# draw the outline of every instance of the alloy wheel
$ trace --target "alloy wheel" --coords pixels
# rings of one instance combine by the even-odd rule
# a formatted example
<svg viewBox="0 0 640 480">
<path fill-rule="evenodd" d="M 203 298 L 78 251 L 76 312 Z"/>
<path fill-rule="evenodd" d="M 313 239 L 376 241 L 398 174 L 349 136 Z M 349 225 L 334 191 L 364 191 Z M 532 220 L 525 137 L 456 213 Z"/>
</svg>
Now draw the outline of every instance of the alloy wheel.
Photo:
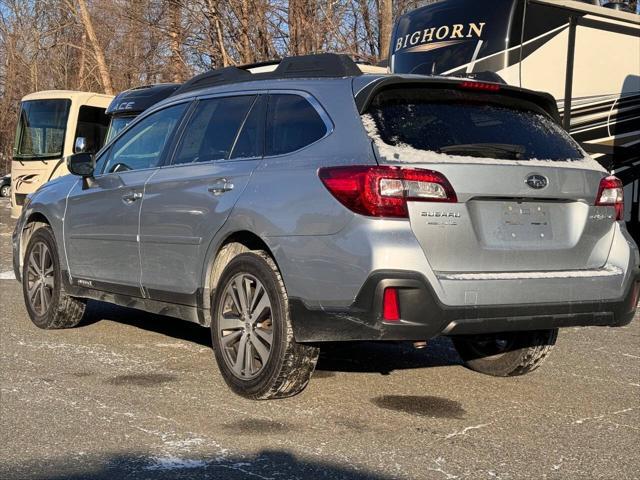
<svg viewBox="0 0 640 480">
<path fill-rule="evenodd" d="M 272 306 L 267 292 L 262 283 L 253 275 L 241 273 L 233 277 L 227 285 L 223 294 L 220 310 L 217 314 L 219 335 L 224 358 L 234 375 L 243 380 L 248 380 L 256 377 L 264 368 L 271 354 L 273 338 L 273 329 Z"/>
<path fill-rule="evenodd" d="M 53 259 L 48 246 L 43 242 L 38 242 L 33 247 L 29 255 L 26 272 L 27 278 L 27 294 L 29 303 L 34 312 L 41 316 L 46 314 L 52 302 L 55 279 Z"/>
</svg>

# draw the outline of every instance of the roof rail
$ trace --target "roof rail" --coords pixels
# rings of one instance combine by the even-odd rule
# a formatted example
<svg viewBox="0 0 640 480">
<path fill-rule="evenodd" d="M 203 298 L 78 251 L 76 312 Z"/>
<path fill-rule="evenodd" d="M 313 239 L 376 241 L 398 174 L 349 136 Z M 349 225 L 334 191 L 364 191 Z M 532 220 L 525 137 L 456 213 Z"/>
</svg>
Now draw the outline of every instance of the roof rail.
<svg viewBox="0 0 640 480">
<path fill-rule="evenodd" d="M 178 95 L 190 91 L 210 87 L 256 80 L 290 79 L 295 78 L 337 78 L 362 75 L 361 71 L 353 60 L 347 55 L 331 53 L 286 57 L 279 61 L 267 62 L 236 67 L 226 67 L 206 72 L 196 76 L 184 83 L 173 95 Z M 277 68 L 271 72 L 251 73 L 248 69 L 270 64 L 278 64 Z"/>
</svg>

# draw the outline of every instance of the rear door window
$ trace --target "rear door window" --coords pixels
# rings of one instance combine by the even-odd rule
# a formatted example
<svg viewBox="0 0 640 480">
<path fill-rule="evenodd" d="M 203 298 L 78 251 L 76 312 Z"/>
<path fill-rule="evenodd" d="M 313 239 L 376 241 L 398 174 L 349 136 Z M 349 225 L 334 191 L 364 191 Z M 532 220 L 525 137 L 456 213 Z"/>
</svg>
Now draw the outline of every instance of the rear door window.
<svg viewBox="0 0 640 480">
<path fill-rule="evenodd" d="M 239 132 L 255 99 L 255 94 L 242 96 L 214 98 L 199 101 L 185 128 L 184 133 L 177 148 L 173 164 L 199 163 L 225 159 L 228 159 Z"/>
<path fill-rule="evenodd" d="M 317 111 L 304 97 L 293 94 L 270 94 L 267 118 L 266 147 L 266 155 L 281 155 L 298 150 L 322 138 L 327 132 L 327 127 Z"/>
<path fill-rule="evenodd" d="M 441 90 L 437 93 L 424 89 L 394 89 L 380 93 L 374 100 L 365 115 L 364 122 L 371 136 L 378 137 L 386 144 L 397 147 L 409 146 L 415 149 L 455 155 L 517 160 L 571 160 L 582 159 L 583 155 L 577 145 L 562 128 L 542 113 L 524 109 L 512 108 L 503 104 L 465 99 L 454 93 Z"/>
</svg>

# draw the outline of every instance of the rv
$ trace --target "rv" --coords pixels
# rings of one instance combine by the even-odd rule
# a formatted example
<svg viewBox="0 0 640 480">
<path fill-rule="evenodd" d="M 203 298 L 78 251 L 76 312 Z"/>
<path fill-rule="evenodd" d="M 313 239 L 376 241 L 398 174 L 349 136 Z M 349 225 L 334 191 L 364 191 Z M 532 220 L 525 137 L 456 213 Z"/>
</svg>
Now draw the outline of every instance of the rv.
<svg viewBox="0 0 640 480">
<path fill-rule="evenodd" d="M 37 92 L 26 96 L 22 99 L 15 139 L 11 169 L 12 179 L 11 202 L 11 214 L 14 219 L 18 217 L 28 194 L 32 193 L 45 183 L 69 172 L 63 159 L 67 156 L 81 151 L 96 152 L 104 142 L 109 121 L 104 111 L 114 97 L 108 95 L 86 92 L 54 90 Z"/>
<path fill-rule="evenodd" d="M 106 143 L 116 136 L 141 113 L 149 107 L 171 95 L 180 87 L 180 84 L 172 83 L 154 84 L 137 87 L 119 93 L 112 101 L 105 112 L 109 116 L 110 120 L 105 142 Z"/>
<path fill-rule="evenodd" d="M 469 76 L 481 79 L 500 79 L 508 84 L 551 93 L 557 100 L 564 126 L 588 153 L 623 180 L 625 187 L 625 219 L 632 235 L 639 241 L 640 234 L 640 16 L 626 11 L 621 1 L 601 7 L 597 0 L 588 2 L 569 0 L 496 0 L 487 3 L 473 0 L 444 0 L 412 11 L 398 18 L 395 24 L 389 54 L 389 66 L 392 73 L 409 73 L 452 76 Z"/>
</svg>

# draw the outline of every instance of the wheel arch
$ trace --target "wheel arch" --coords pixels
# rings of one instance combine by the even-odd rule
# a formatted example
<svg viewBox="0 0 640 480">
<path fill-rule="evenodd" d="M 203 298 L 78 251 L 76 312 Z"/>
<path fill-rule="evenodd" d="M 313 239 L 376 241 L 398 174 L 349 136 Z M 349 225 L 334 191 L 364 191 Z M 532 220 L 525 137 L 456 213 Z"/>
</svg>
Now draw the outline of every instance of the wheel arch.
<svg viewBox="0 0 640 480">
<path fill-rule="evenodd" d="M 20 251 L 19 262 L 20 270 L 22 271 L 27 246 L 31 237 L 36 230 L 41 227 L 46 226 L 52 227 L 51 222 L 43 212 L 36 211 L 29 214 L 20 233 Z"/>
<path fill-rule="evenodd" d="M 215 239 L 211 242 L 204 266 L 202 278 L 202 296 L 199 300 L 201 309 L 204 313 L 204 325 L 209 326 L 211 321 L 210 304 L 210 300 L 215 292 L 217 282 L 226 266 L 234 256 L 244 251 L 263 250 L 269 255 L 278 266 L 277 260 L 272 249 L 265 240 L 253 231 L 245 229 L 228 232 L 217 241 Z"/>
</svg>

